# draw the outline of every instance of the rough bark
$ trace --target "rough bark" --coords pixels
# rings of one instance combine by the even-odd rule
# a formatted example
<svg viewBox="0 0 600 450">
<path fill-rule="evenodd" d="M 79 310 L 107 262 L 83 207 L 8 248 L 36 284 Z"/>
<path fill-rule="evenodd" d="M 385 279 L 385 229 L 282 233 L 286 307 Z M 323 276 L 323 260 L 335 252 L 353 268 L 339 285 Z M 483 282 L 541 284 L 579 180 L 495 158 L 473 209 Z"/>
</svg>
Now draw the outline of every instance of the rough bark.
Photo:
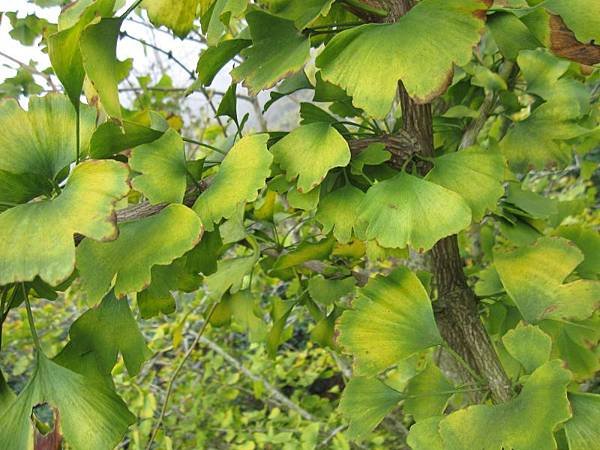
<svg viewBox="0 0 600 450">
<path fill-rule="evenodd" d="M 463 270 L 464 264 L 459 252 L 457 236 L 453 235 L 440 240 L 431 251 L 432 270 L 437 291 L 436 314 L 436 321 L 443 337 L 452 349 L 461 356 L 466 363 L 485 380 L 489 387 L 493 400 L 497 402 L 504 402 L 511 398 L 511 387 L 510 382 L 503 369 L 493 346 L 479 316 L 477 298 L 468 283 Z M 434 155 L 432 110 L 430 104 L 418 104 L 413 101 L 400 82 L 399 88 L 402 107 L 404 130 L 415 138 L 422 155 L 429 157 Z M 393 22 L 407 12 L 414 4 L 413 0 L 365 0 L 371 5 L 388 9 L 390 14 L 385 21 Z M 464 378 L 473 378 L 467 373 L 461 373 Z M 420 170 L 424 173 L 430 168 L 426 167 Z"/>
</svg>

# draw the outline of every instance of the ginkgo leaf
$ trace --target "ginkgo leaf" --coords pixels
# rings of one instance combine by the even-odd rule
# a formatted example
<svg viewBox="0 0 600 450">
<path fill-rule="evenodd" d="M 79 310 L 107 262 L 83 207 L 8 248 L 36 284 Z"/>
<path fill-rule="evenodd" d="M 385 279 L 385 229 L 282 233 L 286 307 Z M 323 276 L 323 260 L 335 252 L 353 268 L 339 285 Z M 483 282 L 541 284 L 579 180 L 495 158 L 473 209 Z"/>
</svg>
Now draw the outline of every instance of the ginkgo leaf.
<svg viewBox="0 0 600 450">
<path fill-rule="evenodd" d="M 80 47 L 80 38 L 86 26 L 97 17 L 111 17 L 116 0 L 97 0 L 93 2 L 78 2 L 65 9 L 59 18 L 59 31 L 48 37 L 48 54 L 54 71 L 64 87 L 66 93 L 77 110 L 80 104 L 80 98 L 85 76 Z"/>
<path fill-rule="evenodd" d="M 252 46 L 242 51 L 245 61 L 231 71 L 232 78 L 237 82 L 244 80 L 243 85 L 248 88 L 250 92 L 256 94 L 261 90 L 272 87 L 281 79 L 301 69 L 309 57 L 310 45 L 309 39 L 296 29 L 292 21 L 277 17 L 260 10 L 256 10 L 247 14 L 246 16 L 253 42 Z"/>
<path fill-rule="evenodd" d="M 51 191 L 50 182 L 66 167 L 76 159 L 76 137 L 75 133 L 77 116 L 66 96 L 54 94 L 43 97 L 30 97 L 28 110 L 24 111 L 15 100 L 7 100 L 0 104 L 0 165 L 0 173 L 3 183 L 10 182 L 11 188 L 0 200 L 6 200 L 11 191 L 22 190 L 28 194 L 23 197 L 24 202 L 39 195 Z M 90 108 L 84 107 L 80 114 L 80 137 L 82 154 L 86 152 L 95 123 L 95 112 Z"/>
<path fill-rule="evenodd" d="M 313 300 L 324 305 L 328 305 L 333 304 L 349 294 L 353 293 L 356 281 L 353 277 L 350 277 L 342 279 L 326 279 L 321 275 L 317 275 L 309 280 L 308 285 L 308 291 Z"/>
<path fill-rule="evenodd" d="M 323 233 L 327 234 L 332 231 L 335 238 L 342 243 L 346 243 L 350 241 L 352 237 L 352 231 L 360 210 L 361 203 L 365 194 L 359 189 L 349 184 L 348 185 L 329 193 L 320 200 L 315 218 L 323 227 Z"/>
<path fill-rule="evenodd" d="M 527 373 L 530 373 L 549 360 L 552 347 L 552 339 L 537 326 L 529 325 L 520 326 L 507 332 L 502 339 L 505 348 L 512 357 L 519 361 Z"/>
<path fill-rule="evenodd" d="M 28 450 L 32 448 L 35 428 L 31 418 L 33 408 L 40 404 L 48 403 L 50 407 L 56 408 L 55 419 L 60 430 L 69 446 L 75 450 L 86 450 L 91 449 L 106 450 L 113 449 L 120 441 L 130 425 L 135 422 L 135 417 L 128 410 L 126 406 L 113 390 L 56 364 L 38 352 L 36 359 L 36 365 L 32 378 L 17 398 L 0 417 L 0 448 L 15 450 Z"/>
<path fill-rule="evenodd" d="M 75 267 L 75 244 L 73 238 L 74 234 L 78 233 L 96 240 L 108 240 L 116 238 L 118 232 L 114 208 L 114 204 L 129 191 L 127 166 L 119 162 L 106 160 L 102 161 L 86 161 L 75 168 L 61 194 L 55 198 L 16 206 L 0 214 L 0 285 L 16 282 L 31 281 L 37 276 L 51 285 L 55 285 L 67 279 Z"/>
<path fill-rule="evenodd" d="M 583 278 L 596 278 L 600 273 L 600 236 L 597 232 L 582 225 L 567 225 L 559 227 L 556 231 L 555 234 L 574 242 L 584 255 L 584 260 L 577 266 L 576 270 Z"/>
<path fill-rule="evenodd" d="M 597 424 L 600 423 L 600 395 L 596 394 L 580 393 L 569 393 L 568 396 L 573 413 L 571 419 L 565 423 L 565 429 L 567 441 L 570 450 L 595 450 L 600 439 L 600 431 Z"/>
<path fill-rule="evenodd" d="M 355 226 L 358 238 L 365 240 L 375 239 L 381 246 L 391 248 L 402 248 L 408 245 L 421 251 L 430 249 L 441 238 L 454 234 L 468 227 L 471 222 L 471 211 L 465 200 L 458 194 L 436 184 L 403 172 L 390 179 L 374 184 L 367 192 L 360 207 L 360 213 Z"/>
<path fill-rule="evenodd" d="M 364 166 L 373 165 L 379 165 L 391 159 L 391 152 L 387 151 L 383 143 L 375 143 L 369 145 L 366 149 L 362 151 L 356 156 L 352 158 L 351 165 L 351 172 L 356 175 L 359 175 L 363 173 Z"/>
<path fill-rule="evenodd" d="M 584 43 L 591 42 L 600 42 L 600 4 L 594 0 L 572 0 L 567 3 L 560 0 L 546 0 L 543 5 L 547 9 L 555 14 L 560 15 L 570 30 L 572 30 L 579 41 Z"/>
<path fill-rule="evenodd" d="M 553 360 L 540 367 L 527 379 L 520 394 L 511 401 L 496 405 L 476 405 L 454 412 L 440 422 L 439 427 L 445 450 L 471 450 L 475 448 L 483 450 L 494 450 L 505 448 L 524 450 L 557 449 L 554 432 L 556 426 L 572 417 L 566 393 L 566 387 L 570 381 L 570 373 L 561 367 L 561 360 Z"/>
<path fill-rule="evenodd" d="M 401 79 L 410 96 L 419 102 L 428 102 L 445 91 L 452 79 L 453 65 L 465 65 L 470 61 L 473 47 L 479 42 L 484 24 L 484 13 L 490 2 L 483 0 L 423 0 L 393 24 L 366 24 L 337 34 L 327 45 L 324 50 L 316 59 L 324 79 L 345 89 L 353 98 L 353 105 L 363 109 L 373 117 L 382 118 L 389 112 L 396 94 L 398 83 Z"/>
<path fill-rule="evenodd" d="M 110 116 L 120 119 L 122 115 L 119 99 L 118 87 L 119 79 L 117 67 L 116 48 L 123 18 L 104 18 L 87 26 L 81 35 L 80 42 L 81 57 L 85 71 L 97 92 L 103 107 Z"/>
<path fill-rule="evenodd" d="M 214 225 L 224 218 L 229 220 L 235 213 L 238 207 L 247 202 L 256 200 L 259 190 L 265 186 L 265 182 L 270 173 L 270 168 L 273 158 L 266 146 L 268 134 L 246 136 L 236 143 L 225 157 L 217 174 L 211 182 L 209 188 L 200 195 L 193 207 L 200 217 L 207 230 L 212 232 Z"/>
<path fill-rule="evenodd" d="M 220 42 L 217 46 L 208 48 L 201 53 L 197 65 L 198 81 L 202 85 L 210 85 L 217 74 L 225 65 L 243 49 L 251 45 L 252 41 L 244 39 L 231 39 Z"/>
<path fill-rule="evenodd" d="M 309 242 L 303 241 L 296 247 L 290 250 L 287 250 L 279 256 L 273 265 L 272 270 L 285 270 L 302 264 L 309 261 L 326 259 L 331 253 L 335 244 L 335 240 L 330 236 L 329 237 L 318 242 Z"/>
<path fill-rule="evenodd" d="M 86 239 L 77 247 L 77 267 L 89 302 L 96 303 L 108 292 L 113 284 L 116 296 L 121 297 L 129 293 L 141 291 L 151 283 L 151 268 L 155 265 L 167 265 L 193 248 L 200 240 L 203 230 L 200 220 L 192 210 L 183 205 L 171 204 L 155 215 L 137 221 L 124 223 L 119 226 L 120 232 L 118 239 L 111 242 L 101 243 Z"/>
<path fill-rule="evenodd" d="M 143 112 L 128 120 L 124 120 L 119 123 L 114 120 L 110 120 L 100 125 L 94 132 L 90 141 L 90 156 L 97 159 L 108 158 L 124 150 L 130 149 L 142 144 L 146 144 L 152 142 L 161 137 L 168 127 L 168 123 L 159 114 L 152 112 Z"/>
<path fill-rule="evenodd" d="M 297 178 L 297 188 L 299 192 L 304 193 L 309 191 L 318 186 L 330 170 L 335 167 L 344 167 L 349 163 L 351 155 L 347 141 L 332 127 L 327 123 L 318 122 L 298 127 L 271 147 L 274 157 L 274 162 L 280 166 L 286 173 L 286 178 L 291 181 Z"/>
<path fill-rule="evenodd" d="M 533 244 L 507 253 L 495 253 L 494 263 L 506 290 L 517 306 L 525 320 L 532 323 L 545 319 L 563 319 L 582 320 L 588 318 L 600 305 L 600 281 L 578 280 L 563 285 L 563 282 L 583 260 L 583 256 L 576 246 L 563 238 L 542 237 Z"/>
<path fill-rule="evenodd" d="M 427 175 L 425 179 L 440 185 L 461 195 L 471 209 L 474 222 L 480 221 L 487 210 L 495 207 L 497 202 L 504 193 L 504 189 L 502 184 L 504 177 L 504 160 L 499 151 L 492 149 L 485 149 L 475 146 L 439 157 L 434 159 L 434 167 Z"/>
<path fill-rule="evenodd" d="M 375 377 L 352 377 L 343 391 L 339 407 L 341 413 L 346 417 L 349 422 L 349 427 L 347 432 L 349 439 L 355 439 L 363 437 L 375 428 L 383 419 L 399 402 L 403 398 L 402 394 L 391 388 Z"/>
<path fill-rule="evenodd" d="M 405 391 L 406 397 L 403 407 L 404 412 L 412 415 L 415 421 L 419 422 L 430 417 L 439 415 L 444 412 L 448 401 L 452 395 L 451 391 L 455 388 L 446 378 L 435 364 L 430 363 L 424 370 L 410 380 L 407 385 Z"/>
<path fill-rule="evenodd" d="M 435 323 L 431 303 L 427 293 L 418 278 L 406 268 L 400 267 L 386 277 L 380 276 L 370 280 L 366 286 L 359 290 L 359 294 L 353 305 L 353 309 L 345 312 L 340 319 L 339 330 L 340 334 L 339 341 L 346 349 L 354 355 L 357 373 L 368 375 L 375 374 L 412 355 L 435 345 L 439 345 L 442 341 Z"/>
<path fill-rule="evenodd" d="M 416 423 L 411 427 L 407 438 L 407 442 L 411 449 L 416 450 L 446 450 L 438 429 L 440 421 L 445 417 L 442 416 L 432 416 Z"/>
<path fill-rule="evenodd" d="M 88 367 L 82 359 L 91 359 L 95 370 L 102 376 L 110 376 L 112 370 L 117 361 L 117 357 L 121 353 L 130 376 L 137 375 L 144 361 L 150 356 L 150 352 L 140 331 L 126 299 L 117 299 L 111 291 L 99 305 L 83 313 L 71 326 L 69 333 L 70 340 L 64 348 L 55 359 L 57 363 L 69 369 L 84 375 L 94 376 L 94 372 L 89 374 L 80 369 Z"/>
<path fill-rule="evenodd" d="M 228 26 L 232 18 L 240 18 L 245 11 L 248 5 L 248 0 L 208 0 L 211 4 L 202 18 L 201 24 L 206 36 L 206 41 L 209 46 L 215 46 L 228 30 Z"/>
<path fill-rule="evenodd" d="M 270 6 L 270 12 L 276 15 L 293 21 L 300 31 L 308 26 L 321 16 L 326 16 L 330 10 L 334 0 L 303 0 L 301 3 L 296 0 L 273 1 Z"/>
<path fill-rule="evenodd" d="M 218 261 L 218 268 L 216 272 L 206 278 L 205 282 L 208 296 L 213 299 L 218 300 L 228 291 L 233 294 L 239 291 L 242 287 L 244 277 L 252 271 L 257 261 L 257 255 L 247 256 L 222 260 Z"/>
<path fill-rule="evenodd" d="M 132 183 L 133 188 L 143 193 L 151 203 L 174 203 L 183 201 L 187 183 L 187 172 L 183 140 L 175 130 L 170 129 L 160 138 L 153 142 L 136 147 L 132 152 L 129 160 L 130 168 L 142 174 L 133 178 Z"/>
<path fill-rule="evenodd" d="M 192 29 L 198 7 L 207 2 L 204 0 L 179 0 L 176 2 L 161 0 L 145 0 L 142 6 L 146 8 L 150 21 L 158 27 L 163 25 L 171 29 L 175 35 L 183 39 Z"/>
</svg>

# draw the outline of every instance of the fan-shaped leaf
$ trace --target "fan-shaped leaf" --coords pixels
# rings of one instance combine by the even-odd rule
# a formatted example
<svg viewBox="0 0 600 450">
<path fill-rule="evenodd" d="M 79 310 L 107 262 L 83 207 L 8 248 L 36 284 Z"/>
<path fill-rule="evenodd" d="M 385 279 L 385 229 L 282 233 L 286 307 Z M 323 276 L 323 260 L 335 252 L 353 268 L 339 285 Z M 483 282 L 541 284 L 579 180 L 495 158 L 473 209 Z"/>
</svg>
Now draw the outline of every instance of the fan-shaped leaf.
<svg viewBox="0 0 600 450">
<path fill-rule="evenodd" d="M 376 239 L 381 246 L 393 248 L 397 247 L 402 248 L 408 245 L 420 250 L 428 250 L 441 238 L 458 232 L 468 227 L 471 222 L 471 210 L 463 198 L 458 194 L 436 184 L 402 172 L 392 178 L 376 184 L 368 190 L 360 207 L 361 212 L 355 226 L 358 237 L 364 240 Z"/>
<path fill-rule="evenodd" d="M 594 450 L 600 440 L 600 431 L 597 424 L 600 423 L 600 395 L 594 394 L 572 393 L 568 395 L 573 413 L 572 419 L 566 422 L 565 427 L 566 435 L 570 450 Z"/>
<path fill-rule="evenodd" d="M 199 219 L 193 211 L 183 205 L 171 204 L 156 215 L 120 225 L 120 235 L 115 241 L 104 243 L 95 242 L 87 239 L 80 244 L 77 250 L 77 266 L 81 277 L 83 289 L 87 294 L 89 301 L 94 303 L 100 300 L 114 284 L 115 294 L 120 297 L 132 292 L 139 292 L 151 283 L 151 266 L 168 264 L 194 247 L 202 236 L 203 228 Z"/>
<path fill-rule="evenodd" d="M 575 35 L 580 42 L 586 43 L 591 41 L 600 42 L 600 4 L 594 0 L 572 0 L 567 3 L 560 0 L 546 0 L 543 6 L 553 13 L 560 15 L 569 28 Z"/>
<path fill-rule="evenodd" d="M 30 381 L 10 407 L 0 417 L 0 448 L 15 450 L 28 450 L 33 448 L 33 438 L 35 426 L 31 421 L 32 408 L 40 404 L 47 403 L 58 411 L 55 417 L 68 444 L 75 450 L 86 450 L 90 449 L 107 450 L 113 449 L 120 441 L 130 425 L 135 422 L 135 418 L 127 409 L 124 403 L 111 389 L 60 366 L 38 353 L 35 371 Z"/>
<path fill-rule="evenodd" d="M 161 0 L 145 0 L 143 6 L 147 9 L 148 15 L 152 23 L 158 26 L 164 25 L 172 30 L 174 34 L 181 38 L 183 38 L 191 31 L 198 7 L 202 4 L 208 3 L 204 0 L 179 0 L 176 2 Z"/>
<path fill-rule="evenodd" d="M 115 223 L 114 203 L 129 192 L 127 167 L 121 162 L 107 161 L 86 161 L 75 168 L 61 194 L 55 198 L 16 206 L 0 214 L 0 285 L 23 281 L 32 281 L 37 275 L 51 285 L 55 285 L 67 279 L 75 267 L 75 247 L 73 235 L 78 233 L 96 240 L 107 240 L 114 239 L 118 233 Z"/>
<path fill-rule="evenodd" d="M 446 379 L 438 367 L 430 363 L 424 370 L 409 381 L 405 389 L 406 399 L 403 406 L 403 411 L 408 414 L 412 415 L 415 421 L 419 422 L 430 417 L 439 415 L 444 412 L 454 386 Z"/>
<path fill-rule="evenodd" d="M 272 157 L 266 146 L 268 135 L 264 134 L 246 136 L 236 143 L 223 160 L 218 173 L 212 181 L 208 189 L 200 195 L 193 208 L 199 215 L 208 231 L 212 231 L 214 225 L 224 218 L 229 220 L 235 213 L 238 207 L 246 202 L 256 200 L 259 190 L 265 186 L 265 180 L 269 176 Z"/>
<path fill-rule="evenodd" d="M 514 399 L 506 403 L 497 405 L 476 405 L 453 413 L 439 423 L 439 427 L 445 450 L 470 450 L 475 448 L 483 450 L 496 450 L 502 448 L 525 450 L 556 449 L 556 442 L 554 438 L 554 431 L 557 425 L 567 420 L 572 416 L 566 394 L 566 387 L 570 380 L 570 373 L 561 367 L 561 360 L 553 360 L 540 367 L 528 378 L 520 394 Z"/>
<path fill-rule="evenodd" d="M 259 10 L 250 12 L 246 16 L 253 42 L 252 46 L 242 51 L 245 61 L 230 72 L 233 78 L 237 82 L 244 80 L 243 84 L 253 93 L 272 87 L 282 78 L 301 69 L 309 56 L 310 44 L 309 39 L 297 30 L 292 21 L 280 18 Z"/>
<path fill-rule="evenodd" d="M 349 381 L 344 390 L 340 402 L 340 412 L 347 418 L 350 423 L 347 433 L 351 439 L 355 439 L 363 437 L 375 428 L 383 419 L 398 403 L 403 397 L 403 395 L 391 388 L 375 377 L 354 377 Z"/>
<path fill-rule="evenodd" d="M 53 94 L 42 97 L 30 97 L 28 110 L 24 111 L 15 100 L 8 100 L 0 104 L 0 170 L 2 181 L 0 189 L 0 201 L 22 202 L 51 191 L 51 181 L 76 158 L 76 114 L 66 96 Z M 90 108 L 82 108 L 80 119 L 81 130 L 80 135 L 82 153 L 86 152 L 95 122 L 95 112 Z"/>
<path fill-rule="evenodd" d="M 353 304 L 353 309 L 345 312 L 341 318 L 339 327 L 340 335 L 339 342 L 354 355 L 356 367 L 360 374 L 369 375 L 374 374 L 418 352 L 441 343 L 441 338 L 435 323 L 430 300 L 418 278 L 406 268 L 399 268 L 386 277 L 379 276 L 369 281 L 367 285 L 359 291 L 359 295 Z"/>
<path fill-rule="evenodd" d="M 132 152 L 129 161 L 130 166 L 133 170 L 142 173 L 132 180 L 132 186 L 146 196 L 151 203 L 173 203 L 182 201 L 185 193 L 187 182 L 187 172 L 183 141 L 177 132 L 170 129 L 159 139 L 151 143 L 138 146 Z"/>
<path fill-rule="evenodd" d="M 494 259 L 496 268 L 504 286 L 526 320 L 533 323 L 548 318 L 582 320 L 588 318 L 600 305 L 600 281 L 578 280 L 562 285 L 564 280 L 583 260 L 583 255 L 574 245 L 565 239 L 544 237 L 533 244 L 507 253 L 496 253 Z"/>
<path fill-rule="evenodd" d="M 330 124 L 320 122 L 298 127 L 271 147 L 275 162 L 286 172 L 286 176 L 289 181 L 298 178 L 297 187 L 299 192 L 304 193 L 309 191 L 318 186 L 332 168 L 346 166 L 350 160 L 350 150 L 347 142 Z"/>
<path fill-rule="evenodd" d="M 389 111 L 396 94 L 398 81 L 402 80 L 410 96 L 420 102 L 427 102 L 444 92 L 452 78 L 454 64 L 461 66 L 470 62 L 472 49 L 480 39 L 484 24 L 483 14 L 490 2 L 483 0 L 422 0 L 395 24 L 368 24 L 340 33 L 334 37 L 317 59 L 323 78 L 345 89 L 353 98 L 353 104 L 376 118 L 383 118 Z"/>
<path fill-rule="evenodd" d="M 524 325 L 511 330 L 503 336 L 502 341 L 506 349 L 511 356 L 521 363 L 526 372 L 530 373 L 549 360 L 552 346 L 552 339 L 538 327 L 531 325 Z"/>
<path fill-rule="evenodd" d="M 320 200 L 315 218 L 323 227 L 323 233 L 328 233 L 332 231 L 335 238 L 342 243 L 346 243 L 350 241 L 352 237 L 352 231 L 360 210 L 359 208 L 364 197 L 364 193 L 359 189 L 349 184 L 328 194 Z"/>
<path fill-rule="evenodd" d="M 487 209 L 493 209 L 499 199 L 505 193 L 502 184 L 504 176 L 504 162 L 502 156 L 498 151 L 491 149 L 486 150 L 479 147 L 473 147 L 436 158 L 434 162 L 434 168 L 427 174 L 426 180 L 436 183 L 461 195 L 471 208 L 474 221 L 480 221 Z"/>
</svg>

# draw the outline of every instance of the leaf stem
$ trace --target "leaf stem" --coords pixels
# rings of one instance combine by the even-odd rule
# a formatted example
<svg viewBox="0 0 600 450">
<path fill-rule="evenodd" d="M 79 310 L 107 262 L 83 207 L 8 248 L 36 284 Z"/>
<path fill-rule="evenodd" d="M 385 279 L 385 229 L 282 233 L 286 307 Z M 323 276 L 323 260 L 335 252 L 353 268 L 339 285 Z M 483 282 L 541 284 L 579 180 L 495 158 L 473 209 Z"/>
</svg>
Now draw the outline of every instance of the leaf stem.
<svg viewBox="0 0 600 450">
<path fill-rule="evenodd" d="M 141 4 L 143 0 L 137 0 L 119 17 L 122 19 L 124 19 L 126 17 Z"/>
<path fill-rule="evenodd" d="M 457 352 L 452 349 L 448 343 L 444 341 L 442 346 L 461 366 L 465 368 L 474 379 L 482 383 L 485 383 L 485 381 Z"/>
<path fill-rule="evenodd" d="M 150 450 L 165 416 L 169 400 L 173 390 L 173 386 L 176 379 L 187 361 L 195 349 L 207 327 L 210 320 L 219 302 L 215 301 L 210 307 L 207 315 L 197 335 L 179 363 L 169 380 L 165 397 L 163 402 L 158 420 L 154 426 L 149 440 L 146 446 L 146 450 Z"/>
<path fill-rule="evenodd" d="M 32 312 L 27 291 L 24 283 L 21 283 L 21 286 L 24 297 L 25 307 L 26 305 L 27 314 L 30 330 L 34 343 L 36 350 L 41 353 L 42 351 L 38 335 L 35 326 Z"/>
<path fill-rule="evenodd" d="M 76 110 L 76 165 L 78 165 L 80 161 L 80 110 L 78 107 Z"/>
<path fill-rule="evenodd" d="M 201 142 L 190 138 L 182 137 L 182 141 L 186 142 L 210 149 L 219 153 L 225 156 L 227 155 L 227 152 L 214 146 L 204 143 Z"/>
</svg>

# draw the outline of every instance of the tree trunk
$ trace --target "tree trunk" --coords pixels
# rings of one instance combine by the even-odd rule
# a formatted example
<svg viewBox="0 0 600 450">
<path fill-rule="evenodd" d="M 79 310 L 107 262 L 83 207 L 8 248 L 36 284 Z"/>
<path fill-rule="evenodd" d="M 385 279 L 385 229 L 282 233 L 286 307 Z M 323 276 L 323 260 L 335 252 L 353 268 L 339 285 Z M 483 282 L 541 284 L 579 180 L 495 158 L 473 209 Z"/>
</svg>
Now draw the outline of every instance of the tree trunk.
<svg viewBox="0 0 600 450">
<path fill-rule="evenodd" d="M 464 264 L 459 252 L 457 236 L 453 235 L 440 240 L 431 251 L 432 270 L 437 291 L 436 320 L 442 336 L 453 350 L 477 373 L 485 380 L 489 387 L 494 402 L 505 402 L 511 398 L 511 384 L 502 367 L 495 350 L 479 316 L 477 298 L 468 284 L 463 270 Z M 432 111 L 430 104 L 418 104 L 413 101 L 400 82 L 399 88 L 402 107 L 404 129 L 418 141 L 420 150 L 424 156 L 430 157 L 434 155 Z M 390 14 L 384 21 L 393 22 L 407 12 L 414 4 L 413 0 L 363 0 L 369 5 L 388 10 Z M 460 376 L 470 381 L 476 380 L 464 369 Z M 425 167 L 421 172 L 426 173 L 429 168 Z"/>
</svg>

